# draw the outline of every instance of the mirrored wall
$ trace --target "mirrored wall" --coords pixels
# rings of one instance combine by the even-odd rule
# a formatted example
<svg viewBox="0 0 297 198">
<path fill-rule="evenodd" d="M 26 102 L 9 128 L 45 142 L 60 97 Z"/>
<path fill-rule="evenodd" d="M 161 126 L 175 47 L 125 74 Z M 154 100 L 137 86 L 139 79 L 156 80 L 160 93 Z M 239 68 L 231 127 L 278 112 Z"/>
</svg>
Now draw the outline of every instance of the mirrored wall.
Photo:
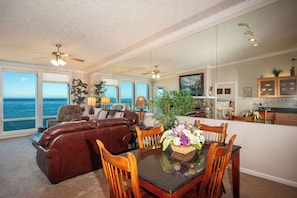
<svg viewBox="0 0 297 198">
<path fill-rule="evenodd" d="M 145 53 L 138 56 L 114 65 L 104 72 L 111 73 L 118 69 L 122 75 L 132 75 L 132 72 L 136 77 L 149 79 L 153 70 L 155 65 L 159 65 L 160 79 L 152 80 L 154 87 L 164 87 L 165 90 L 179 90 L 179 76 L 200 73 L 204 73 L 204 93 L 202 97 L 208 97 L 215 100 L 215 113 L 213 117 L 222 119 L 228 112 L 224 112 L 218 116 L 218 101 L 223 101 L 222 104 L 226 106 L 226 101 L 233 105 L 233 110 L 236 115 L 248 111 L 252 111 L 256 109 L 260 106 L 286 108 L 297 108 L 297 97 L 258 98 L 258 78 L 273 77 L 272 71 L 274 67 L 282 70 L 280 76 L 290 76 L 290 71 L 293 65 L 292 58 L 297 58 L 297 28 L 296 24 L 297 14 L 296 10 L 297 6 L 297 1 L 293 0 L 287 0 L 283 1 L 277 1 L 268 5 L 201 31 L 157 48 L 150 50 Z"/>
</svg>

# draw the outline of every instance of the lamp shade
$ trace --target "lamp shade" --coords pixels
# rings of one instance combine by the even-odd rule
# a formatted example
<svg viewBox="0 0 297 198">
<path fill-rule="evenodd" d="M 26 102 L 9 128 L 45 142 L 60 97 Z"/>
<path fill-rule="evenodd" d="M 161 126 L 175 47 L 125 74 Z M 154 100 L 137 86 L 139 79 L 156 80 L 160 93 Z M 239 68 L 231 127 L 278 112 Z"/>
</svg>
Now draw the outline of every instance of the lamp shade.
<svg viewBox="0 0 297 198">
<path fill-rule="evenodd" d="M 156 73 L 154 73 L 153 75 L 152 73 L 152 78 L 155 79 L 159 79 L 160 77 L 160 75 Z"/>
<path fill-rule="evenodd" d="M 110 98 L 104 97 L 102 97 L 101 100 L 101 105 L 106 105 L 110 104 Z"/>
<path fill-rule="evenodd" d="M 93 106 L 97 105 L 96 104 L 96 98 L 94 97 L 88 97 L 88 105 Z"/>
<path fill-rule="evenodd" d="M 135 106 L 143 106 L 145 104 L 145 100 L 144 96 L 138 96 L 137 100 L 135 104 Z"/>
</svg>

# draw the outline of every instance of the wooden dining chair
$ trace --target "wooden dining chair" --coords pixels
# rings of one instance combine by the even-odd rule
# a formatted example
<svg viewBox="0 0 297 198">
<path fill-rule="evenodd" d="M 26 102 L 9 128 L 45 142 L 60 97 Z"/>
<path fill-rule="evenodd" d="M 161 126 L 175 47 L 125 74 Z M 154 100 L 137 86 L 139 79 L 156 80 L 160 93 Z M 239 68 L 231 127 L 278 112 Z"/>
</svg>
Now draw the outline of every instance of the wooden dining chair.
<svg viewBox="0 0 297 198">
<path fill-rule="evenodd" d="M 101 141 L 97 139 L 96 141 L 98 145 L 100 152 L 102 164 L 104 171 L 106 177 L 109 183 L 110 191 L 110 197 L 115 198 L 142 198 L 141 191 L 139 186 L 138 177 L 138 171 L 136 159 L 133 153 L 129 152 L 127 153 L 127 157 L 121 156 L 113 155 L 106 149 L 104 145 Z"/>
<path fill-rule="evenodd" d="M 227 135 L 227 131 L 228 123 L 224 123 L 220 126 L 212 126 L 200 123 L 200 120 L 196 120 L 194 124 L 194 126 L 198 128 L 203 131 L 203 134 L 207 142 L 208 141 L 221 143 L 225 143 L 225 140 Z"/>
<path fill-rule="evenodd" d="M 226 168 L 231 158 L 232 152 L 232 147 L 234 142 L 236 138 L 236 135 L 233 135 L 230 139 L 228 145 L 224 146 L 225 147 L 218 146 L 218 143 L 214 143 L 210 146 L 207 159 L 206 168 L 203 179 L 200 185 L 198 192 L 198 197 L 205 198 L 216 198 L 221 196 L 223 191 L 223 188 L 222 181 L 225 171 Z"/>
<path fill-rule="evenodd" d="M 255 117 L 253 116 L 235 116 L 231 114 L 229 114 L 229 120 L 243 121 L 248 122 L 255 122 Z"/>
<path fill-rule="evenodd" d="M 157 148 L 161 147 L 161 143 L 160 141 L 161 137 L 164 132 L 164 128 L 162 123 L 160 123 L 160 125 L 151 129 L 146 130 L 142 130 L 137 126 L 134 128 L 136 129 L 139 146 L 139 148 Z"/>
</svg>

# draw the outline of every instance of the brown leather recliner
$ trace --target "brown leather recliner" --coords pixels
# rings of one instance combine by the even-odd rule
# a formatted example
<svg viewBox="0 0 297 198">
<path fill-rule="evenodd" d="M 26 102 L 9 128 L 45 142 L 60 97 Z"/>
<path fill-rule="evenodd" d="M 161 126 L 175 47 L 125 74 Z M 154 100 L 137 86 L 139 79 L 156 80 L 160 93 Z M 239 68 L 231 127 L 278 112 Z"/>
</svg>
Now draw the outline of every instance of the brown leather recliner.
<svg viewBox="0 0 297 198">
<path fill-rule="evenodd" d="M 79 105 L 63 105 L 59 107 L 57 115 L 57 119 L 55 120 L 48 120 L 47 123 L 47 128 L 49 128 L 55 125 L 59 124 L 63 122 L 72 121 L 76 121 L 84 119 L 86 119 L 86 117 L 82 117 L 81 114 L 81 109 Z"/>
</svg>

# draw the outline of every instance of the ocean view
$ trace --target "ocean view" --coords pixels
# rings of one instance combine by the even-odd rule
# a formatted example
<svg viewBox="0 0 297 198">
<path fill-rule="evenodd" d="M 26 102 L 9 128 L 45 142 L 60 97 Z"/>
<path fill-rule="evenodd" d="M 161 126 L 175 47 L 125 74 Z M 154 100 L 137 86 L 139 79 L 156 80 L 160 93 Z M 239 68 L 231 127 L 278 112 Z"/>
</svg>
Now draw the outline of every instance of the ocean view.
<svg viewBox="0 0 297 198">
<path fill-rule="evenodd" d="M 18 118 L 26 118 L 35 117 L 36 107 L 36 102 L 35 98 L 4 98 L 3 103 L 3 118 L 5 119 Z M 67 104 L 67 98 L 47 98 L 43 99 L 43 116 L 56 116 L 58 108 L 62 105 Z M 30 120 L 10 121 L 4 122 L 4 131 L 18 130 L 21 129 L 35 128 L 35 119 L 28 119 Z M 44 119 L 44 123 L 45 125 L 45 121 Z"/>
<path fill-rule="evenodd" d="M 35 98 L 4 98 L 3 103 L 3 118 L 5 119 L 24 118 L 24 120 L 14 121 L 4 121 L 4 132 L 23 129 L 35 128 L 35 119 L 27 119 L 30 118 L 35 117 L 36 113 L 36 102 Z M 56 116 L 58 109 L 61 105 L 67 104 L 67 98 L 43 98 L 43 116 Z M 121 99 L 121 103 L 128 103 L 133 108 L 132 100 L 127 98 L 125 99 Z M 116 98 L 110 98 L 112 104 L 116 102 Z M 46 120 L 48 119 L 43 119 L 43 126 L 46 126 Z M 106 105 L 107 109 L 111 105 Z"/>
</svg>

